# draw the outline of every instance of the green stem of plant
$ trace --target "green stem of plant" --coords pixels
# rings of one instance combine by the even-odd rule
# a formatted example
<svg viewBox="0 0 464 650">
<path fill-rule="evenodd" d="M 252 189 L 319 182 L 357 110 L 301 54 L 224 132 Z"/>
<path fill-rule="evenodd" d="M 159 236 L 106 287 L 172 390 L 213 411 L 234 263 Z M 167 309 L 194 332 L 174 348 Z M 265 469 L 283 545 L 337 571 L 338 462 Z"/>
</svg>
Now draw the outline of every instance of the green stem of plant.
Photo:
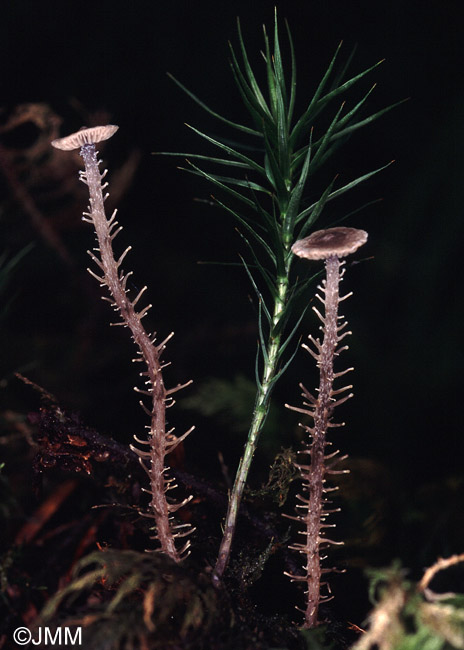
<svg viewBox="0 0 464 650">
<path fill-rule="evenodd" d="M 219 585 L 229 560 L 240 505 L 254 453 L 269 410 L 270 399 L 274 383 L 273 380 L 278 366 L 281 337 L 281 330 L 277 328 L 284 313 L 287 300 L 289 285 L 289 275 L 290 265 L 288 261 L 285 270 L 285 274 L 277 279 L 277 294 L 274 304 L 271 330 L 267 346 L 267 354 L 264 359 L 264 366 L 262 376 L 262 380 L 258 386 L 255 406 L 247 440 L 230 495 L 223 536 L 220 547 L 217 561 L 213 574 L 213 584 Z M 273 336 L 276 327 L 279 334 Z"/>
</svg>

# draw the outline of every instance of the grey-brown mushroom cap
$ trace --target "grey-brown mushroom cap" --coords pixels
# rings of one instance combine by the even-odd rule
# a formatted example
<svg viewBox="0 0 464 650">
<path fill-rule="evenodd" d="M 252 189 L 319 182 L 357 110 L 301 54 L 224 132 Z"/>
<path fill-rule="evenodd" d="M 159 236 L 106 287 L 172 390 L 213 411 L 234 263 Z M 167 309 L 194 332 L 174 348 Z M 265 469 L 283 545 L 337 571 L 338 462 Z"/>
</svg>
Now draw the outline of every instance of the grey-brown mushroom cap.
<svg viewBox="0 0 464 650">
<path fill-rule="evenodd" d="M 368 238 L 368 233 L 364 230 L 346 227 L 336 227 L 327 229 L 316 231 L 309 236 L 294 243 L 291 249 L 294 254 L 300 257 L 312 260 L 319 260 L 334 256 L 341 258 L 346 256 L 354 252 L 366 242 Z"/>
<path fill-rule="evenodd" d="M 65 137 L 53 140 L 50 144 L 55 148 L 68 151 L 76 149 L 88 144 L 94 144 L 109 139 L 120 128 L 115 125 L 106 125 L 87 128 L 85 127 L 76 132 Z"/>
</svg>

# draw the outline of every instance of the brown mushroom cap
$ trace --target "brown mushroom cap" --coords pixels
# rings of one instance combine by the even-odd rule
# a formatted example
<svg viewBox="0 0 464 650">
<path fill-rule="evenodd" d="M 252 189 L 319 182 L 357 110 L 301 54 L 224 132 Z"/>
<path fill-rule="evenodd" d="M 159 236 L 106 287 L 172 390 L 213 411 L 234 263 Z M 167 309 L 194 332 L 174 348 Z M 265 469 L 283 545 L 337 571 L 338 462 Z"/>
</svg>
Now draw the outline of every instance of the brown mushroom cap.
<svg viewBox="0 0 464 650">
<path fill-rule="evenodd" d="M 106 125 L 104 126 L 100 126 L 88 128 L 85 127 L 74 133 L 65 137 L 53 140 L 50 144 L 55 148 L 68 151 L 79 148 L 86 144 L 91 144 L 100 142 L 109 139 L 117 131 L 119 127 L 115 125 Z"/>
<path fill-rule="evenodd" d="M 354 252 L 367 241 L 368 235 L 364 230 L 346 227 L 335 227 L 327 229 L 316 231 L 306 238 L 296 241 L 291 249 L 294 254 L 300 257 L 312 260 L 316 260 L 325 259 L 332 256 L 344 257 Z"/>
</svg>

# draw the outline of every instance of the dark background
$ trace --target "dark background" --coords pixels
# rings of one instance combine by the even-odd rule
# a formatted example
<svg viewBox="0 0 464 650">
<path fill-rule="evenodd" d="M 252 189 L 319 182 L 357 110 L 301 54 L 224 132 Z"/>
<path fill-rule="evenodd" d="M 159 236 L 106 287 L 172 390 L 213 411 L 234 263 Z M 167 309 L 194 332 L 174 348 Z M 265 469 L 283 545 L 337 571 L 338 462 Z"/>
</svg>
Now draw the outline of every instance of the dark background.
<svg viewBox="0 0 464 650">
<path fill-rule="evenodd" d="M 342 60 L 358 45 L 350 72 L 354 74 L 384 58 L 385 62 L 362 82 L 353 97 L 358 98 L 377 81 L 368 109 L 372 112 L 406 97 L 411 99 L 355 135 L 328 165 L 328 178 L 339 172 L 341 184 L 395 159 L 392 166 L 329 207 L 318 222 L 322 228 L 355 207 L 378 198 L 384 199 L 354 217 L 349 224 L 370 231 L 364 257 L 373 258 L 348 269 L 345 286 L 356 293 L 344 307 L 353 335 L 345 361 L 354 367 L 355 399 L 342 409 L 347 429 L 336 434 L 339 446 L 350 454 L 386 525 L 379 560 L 386 561 L 398 555 L 418 569 L 441 555 L 462 551 L 462 438 L 460 393 L 462 292 L 460 278 L 463 226 L 459 193 L 464 170 L 462 112 L 464 101 L 458 57 L 460 2 L 386 1 L 277 1 L 279 18 L 288 20 L 294 40 L 298 70 L 297 93 L 301 112 L 342 38 Z M 239 16 L 253 65 L 261 66 L 262 24 L 272 28 L 274 2 L 112 2 L 9 2 L 0 9 L 1 103 L 4 120 L 19 103 L 44 102 L 62 118 L 62 136 L 82 126 L 84 112 L 105 111 L 120 130 L 103 152 L 110 174 L 135 149 L 141 156 L 133 182 L 118 207 L 124 230 L 117 241 L 121 249 L 133 244 L 130 260 L 136 285 L 149 284 L 150 322 L 162 338 L 175 329 L 167 356 L 173 363 L 167 374 L 168 383 L 195 379 L 185 401 L 213 378 L 235 382 L 238 375 L 253 381 L 257 331 L 250 286 L 240 267 L 198 265 L 198 261 L 238 261 L 237 252 L 245 252 L 229 215 L 194 199 L 210 197 L 208 184 L 179 170 L 177 159 L 151 156 L 154 151 L 214 152 L 183 125 L 186 121 L 214 135 L 226 131 L 182 93 L 165 74 L 171 72 L 216 111 L 236 120 L 246 120 L 228 65 L 228 39 L 237 45 L 235 17 Z M 75 218 L 53 222 L 76 266 L 71 269 L 43 242 L 2 182 L 1 249 L 12 255 L 29 242 L 36 243 L 11 278 L 6 297 L 14 299 L 2 324 L 2 408 L 25 412 L 37 407 L 37 398 L 17 382 L 12 373 L 19 370 L 57 396 L 65 408 L 79 412 L 88 424 L 125 442 L 145 425 L 130 387 L 137 381 L 125 332 L 108 328 L 106 305 L 99 301 L 97 283 L 82 279 L 92 241 L 91 229 L 80 221 L 81 203 L 73 206 Z M 231 422 L 236 416 L 232 406 L 208 420 L 204 414 L 186 410 L 181 395 L 171 417 L 179 429 L 195 422 L 198 428 L 186 445 L 186 465 L 214 480 L 221 478 L 217 452 L 221 451 L 233 472 L 246 434 Z M 269 437 L 256 457 L 253 482 L 259 481 L 279 447 L 297 444 L 296 419 L 282 408 L 283 402 L 299 403 L 298 380 L 314 386 L 315 377 L 310 358 L 300 353 L 277 391 Z M 315 330 L 315 318 L 308 316 L 301 327 L 304 335 Z M 284 30 L 280 30 L 284 52 L 288 55 Z"/>
</svg>

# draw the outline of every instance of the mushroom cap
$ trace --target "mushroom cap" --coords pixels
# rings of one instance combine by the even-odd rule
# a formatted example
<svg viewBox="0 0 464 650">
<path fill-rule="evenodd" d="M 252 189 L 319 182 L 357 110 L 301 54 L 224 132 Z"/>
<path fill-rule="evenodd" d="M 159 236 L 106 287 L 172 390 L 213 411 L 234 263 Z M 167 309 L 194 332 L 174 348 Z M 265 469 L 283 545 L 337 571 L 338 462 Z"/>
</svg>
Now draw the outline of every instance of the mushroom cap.
<svg viewBox="0 0 464 650">
<path fill-rule="evenodd" d="M 354 252 L 367 241 L 368 235 L 364 230 L 346 227 L 335 227 L 327 229 L 316 231 L 309 236 L 294 243 L 291 249 L 294 254 L 300 257 L 312 260 L 316 260 L 325 259 L 332 256 L 344 257 Z"/>
<path fill-rule="evenodd" d="M 53 140 L 50 144 L 55 148 L 68 151 L 76 149 L 88 144 L 94 144 L 109 139 L 117 131 L 119 127 L 115 125 L 106 125 L 104 126 L 89 127 L 91 128 L 84 127 L 78 131 L 65 137 Z"/>
</svg>

